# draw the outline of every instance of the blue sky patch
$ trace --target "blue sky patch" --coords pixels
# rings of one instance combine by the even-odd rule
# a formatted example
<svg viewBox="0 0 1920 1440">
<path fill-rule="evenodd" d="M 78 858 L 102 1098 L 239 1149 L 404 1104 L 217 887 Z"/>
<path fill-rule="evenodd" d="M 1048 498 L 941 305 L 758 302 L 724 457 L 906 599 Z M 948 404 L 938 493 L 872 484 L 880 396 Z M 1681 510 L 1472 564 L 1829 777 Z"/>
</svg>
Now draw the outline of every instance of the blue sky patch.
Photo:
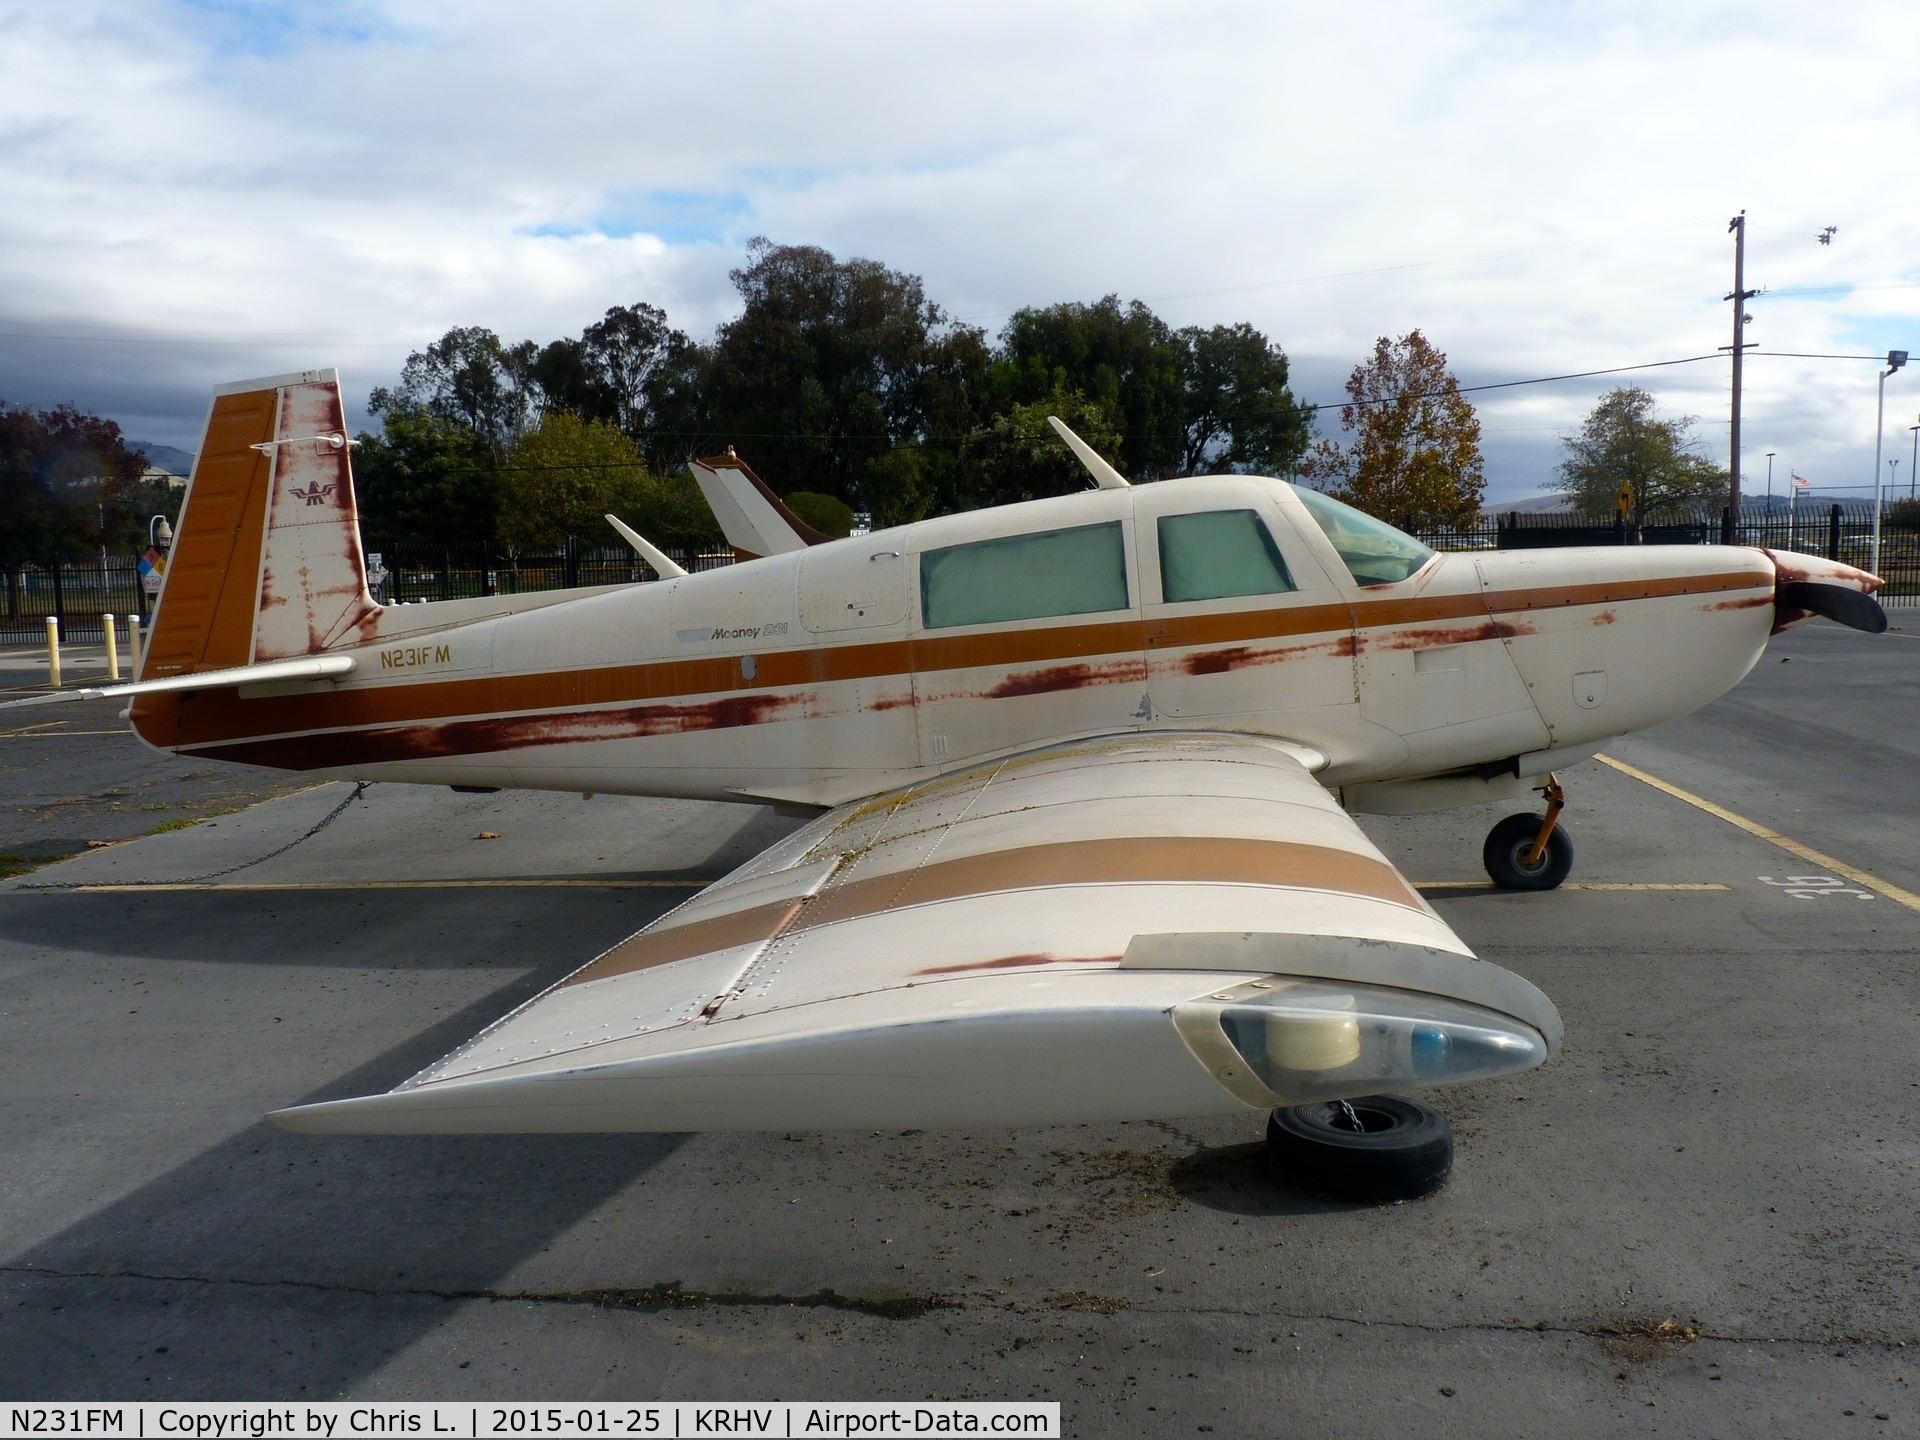
<svg viewBox="0 0 1920 1440">
<path fill-rule="evenodd" d="M 754 213 L 753 206 L 743 191 L 688 191 L 611 192 L 589 219 L 577 222 L 551 222 L 527 228 L 523 233 L 568 238 L 591 236 L 622 239 L 648 233 L 670 244 L 724 244 L 739 241 Z"/>
<path fill-rule="evenodd" d="M 376 6 L 349 0 L 326 4 L 320 0 L 175 0 L 192 25 L 219 53 L 276 56 L 289 54 L 312 42 L 362 44 L 393 33 L 393 27 Z"/>
</svg>

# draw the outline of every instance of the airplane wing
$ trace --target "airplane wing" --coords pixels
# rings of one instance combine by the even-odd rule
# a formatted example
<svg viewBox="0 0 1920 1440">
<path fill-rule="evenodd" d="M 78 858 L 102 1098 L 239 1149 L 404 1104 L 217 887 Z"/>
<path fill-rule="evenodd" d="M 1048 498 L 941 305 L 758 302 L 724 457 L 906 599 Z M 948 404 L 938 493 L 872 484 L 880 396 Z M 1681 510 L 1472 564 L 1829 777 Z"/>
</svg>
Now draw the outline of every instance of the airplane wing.
<svg viewBox="0 0 1920 1440">
<path fill-rule="evenodd" d="M 1194 1116 L 1482 1078 L 1538 1065 L 1561 1037 L 1554 1006 L 1525 979 L 1475 957 L 1370 842 L 1307 769 L 1323 757 L 1283 743 L 1238 736 L 1151 734 L 1079 742 L 1007 759 L 831 811 L 570 976 L 393 1092 L 274 1111 L 281 1128 L 314 1133 L 756 1130 L 1008 1125 Z"/>
</svg>

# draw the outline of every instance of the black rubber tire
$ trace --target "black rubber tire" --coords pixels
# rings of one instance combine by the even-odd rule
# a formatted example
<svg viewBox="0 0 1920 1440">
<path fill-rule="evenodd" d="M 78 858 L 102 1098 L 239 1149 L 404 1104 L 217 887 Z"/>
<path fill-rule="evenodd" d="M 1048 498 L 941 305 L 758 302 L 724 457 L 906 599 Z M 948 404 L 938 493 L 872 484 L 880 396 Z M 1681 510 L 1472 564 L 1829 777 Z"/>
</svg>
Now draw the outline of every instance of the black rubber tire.
<svg viewBox="0 0 1920 1440">
<path fill-rule="evenodd" d="M 1454 1163 L 1451 1125 L 1441 1112 L 1418 1100 L 1400 1096 L 1378 1095 L 1346 1100 L 1366 1129 L 1355 1132 L 1341 1102 L 1322 1102 L 1273 1110 L 1266 1129 L 1269 1158 L 1280 1178 L 1318 1193 L 1370 1203 L 1387 1203 L 1415 1199 L 1437 1190 L 1446 1180 Z"/>
<path fill-rule="evenodd" d="M 1550 890 L 1558 887 L 1570 874 L 1574 858 L 1573 846 L 1564 826 L 1556 826 L 1537 865 L 1530 868 L 1524 864 L 1524 857 L 1533 845 L 1543 819 L 1539 815 L 1523 813 L 1509 816 L 1496 824 L 1489 833 L 1483 849 L 1483 862 L 1490 878 L 1501 888 L 1521 890 Z"/>
</svg>

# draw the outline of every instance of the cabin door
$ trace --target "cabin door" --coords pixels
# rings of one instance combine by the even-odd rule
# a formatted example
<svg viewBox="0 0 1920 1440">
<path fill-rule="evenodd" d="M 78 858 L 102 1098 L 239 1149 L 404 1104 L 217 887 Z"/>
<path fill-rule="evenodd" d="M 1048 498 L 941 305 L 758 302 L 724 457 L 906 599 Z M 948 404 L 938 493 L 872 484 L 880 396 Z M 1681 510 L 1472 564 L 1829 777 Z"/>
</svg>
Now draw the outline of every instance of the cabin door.
<svg viewBox="0 0 1920 1440">
<path fill-rule="evenodd" d="M 1280 718 L 1305 712 L 1325 718 L 1331 708 L 1356 705 L 1351 612 L 1343 595 L 1287 522 L 1269 489 L 1256 481 L 1211 481 L 1143 486 L 1137 503 L 1136 529 L 1143 597 L 1143 644 L 1153 705 L 1161 721 L 1206 717 L 1246 717 L 1245 728 L 1292 735 L 1299 728 Z"/>
</svg>

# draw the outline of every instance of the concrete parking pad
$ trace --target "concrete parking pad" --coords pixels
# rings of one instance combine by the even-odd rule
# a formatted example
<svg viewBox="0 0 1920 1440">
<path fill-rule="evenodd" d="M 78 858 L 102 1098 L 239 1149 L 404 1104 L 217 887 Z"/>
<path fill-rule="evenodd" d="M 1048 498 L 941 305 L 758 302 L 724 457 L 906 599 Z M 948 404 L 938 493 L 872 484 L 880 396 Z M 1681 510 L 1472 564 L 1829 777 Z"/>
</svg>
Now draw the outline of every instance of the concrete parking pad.
<svg viewBox="0 0 1920 1440">
<path fill-rule="evenodd" d="M 288 1137 L 259 1120 L 270 1107 L 388 1087 L 791 827 L 764 810 L 672 802 L 374 787 L 302 840 L 353 788 L 333 785 L 33 871 L 0 888 L 0 1388 L 8 1397 L 1053 1397 L 1074 1434 L 1899 1434 L 1917 1429 L 1915 1180 L 1920 1177 L 1920 913 L 1852 885 L 1620 771 L 1589 763 L 1566 774 L 1577 883 L 1725 888 L 1431 892 L 1463 939 L 1552 994 L 1568 1025 L 1563 1052 L 1522 1080 L 1439 1092 L 1459 1139 L 1455 1178 L 1430 1200 L 1380 1209 L 1325 1202 L 1281 1186 L 1261 1162 L 1258 1118 L 977 1133 L 370 1139 Z M 1609 754 L 1896 885 L 1920 890 L 1911 704 L 1920 681 L 1920 646 L 1815 625 L 1781 637 L 1742 689 L 1700 715 L 1609 747 Z M 1475 882 L 1491 809 L 1365 822 L 1402 871 L 1420 882 Z M 221 883 L 309 888 L 141 891 L 215 871 Z M 91 763 L 110 768 L 124 740 L 99 736 Z"/>
</svg>

